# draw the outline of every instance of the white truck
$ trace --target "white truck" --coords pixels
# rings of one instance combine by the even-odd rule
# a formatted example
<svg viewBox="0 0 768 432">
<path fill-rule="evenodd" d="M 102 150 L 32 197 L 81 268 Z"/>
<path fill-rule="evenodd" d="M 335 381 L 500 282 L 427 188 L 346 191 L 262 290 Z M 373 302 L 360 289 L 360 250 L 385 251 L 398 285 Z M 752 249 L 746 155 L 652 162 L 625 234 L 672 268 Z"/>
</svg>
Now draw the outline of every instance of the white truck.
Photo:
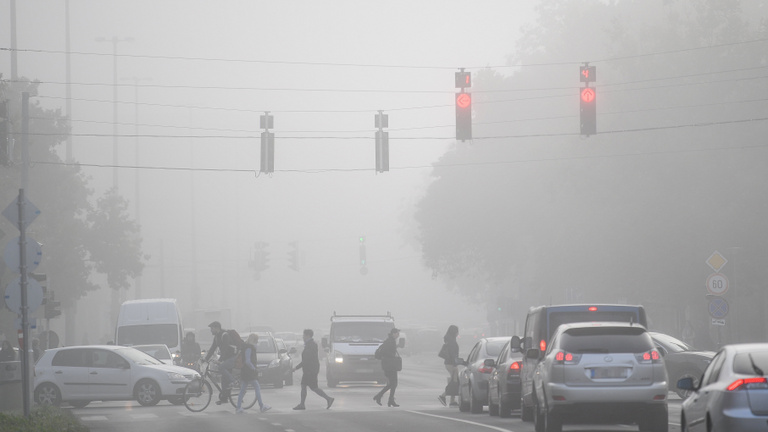
<svg viewBox="0 0 768 432">
<path fill-rule="evenodd" d="M 176 299 L 147 299 L 126 301 L 121 305 L 115 332 L 115 344 L 124 346 L 154 344 L 163 344 L 167 345 L 175 360 L 178 358 L 183 337 L 183 331 L 182 316 L 177 305 Z"/>
<path fill-rule="evenodd" d="M 387 338 L 391 329 L 395 327 L 394 319 L 389 312 L 385 315 L 338 315 L 334 312 L 331 321 L 330 334 L 322 339 L 322 347 L 328 351 L 326 358 L 326 378 L 328 387 L 335 387 L 341 382 L 371 382 L 386 383 L 386 378 L 382 370 L 380 361 L 374 358 L 375 351 Z M 399 347 L 404 347 L 404 339 L 401 338 L 398 343 Z"/>
</svg>

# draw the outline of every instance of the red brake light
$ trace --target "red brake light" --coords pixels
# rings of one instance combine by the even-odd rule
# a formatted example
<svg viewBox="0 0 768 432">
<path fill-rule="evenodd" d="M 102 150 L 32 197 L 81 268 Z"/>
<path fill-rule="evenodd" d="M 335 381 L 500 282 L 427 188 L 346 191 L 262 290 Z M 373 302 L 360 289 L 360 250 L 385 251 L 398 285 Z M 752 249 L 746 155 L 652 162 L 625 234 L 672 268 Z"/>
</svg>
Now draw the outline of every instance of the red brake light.
<svg viewBox="0 0 768 432">
<path fill-rule="evenodd" d="M 540 339 L 540 351 L 545 353 L 547 345 L 546 340 L 542 339 L 541 341 Z"/>
<path fill-rule="evenodd" d="M 573 361 L 573 354 L 570 353 L 566 353 L 565 357 L 565 361 L 569 362 Z"/>
<path fill-rule="evenodd" d="M 727 388 L 728 391 L 733 391 L 738 389 L 743 386 L 748 386 L 751 384 L 764 384 L 759 388 L 764 388 L 768 387 L 768 380 L 764 377 L 756 377 L 752 378 L 739 379 L 730 384 Z"/>
<path fill-rule="evenodd" d="M 643 363 L 657 363 L 661 362 L 661 357 L 659 353 L 656 349 L 652 349 L 652 350 L 645 352 L 641 354 L 636 354 L 637 361 Z"/>
<path fill-rule="evenodd" d="M 511 362 L 509 369 L 512 371 L 519 371 L 521 368 L 521 366 L 519 362 L 513 362 L 512 364 Z"/>
<path fill-rule="evenodd" d="M 560 363 L 569 364 L 578 364 L 581 358 L 581 354 L 575 354 L 563 351 L 558 351 L 555 355 L 555 361 Z"/>
<path fill-rule="evenodd" d="M 561 351 L 556 354 L 555 359 L 557 361 L 564 361 L 564 356 L 565 358 L 564 352 Z"/>
<path fill-rule="evenodd" d="M 592 306 L 588 308 L 588 311 L 593 312 L 597 311 L 598 310 L 596 306 Z"/>
</svg>

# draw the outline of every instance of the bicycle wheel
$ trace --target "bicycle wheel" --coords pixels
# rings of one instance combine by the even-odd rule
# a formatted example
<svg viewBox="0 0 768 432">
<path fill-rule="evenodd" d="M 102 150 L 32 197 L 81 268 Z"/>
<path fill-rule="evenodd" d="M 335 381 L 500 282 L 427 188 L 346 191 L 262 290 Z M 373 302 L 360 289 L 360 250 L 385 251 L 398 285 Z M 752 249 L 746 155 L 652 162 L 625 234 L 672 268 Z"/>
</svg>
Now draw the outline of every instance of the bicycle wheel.
<svg viewBox="0 0 768 432">
<path fill-rule="evenodd" d="M 242 383 L 238 378 L 233 384 L 231 391 L 229 400 L 233 407 L 237 407 L 237 400 L 239 396 L 241 385 L 246 385 L 246 391 L 244 395 L 241 408 L 244 409 L 249 409 L 254 406 L 257 400 L 256 393 L 256 389 L 252 387 L 248 388 L 250 384 L 246 383 Z"/>
<path fill-rule="evenodd" d="M 200 412 L 207 408 L 211 401 L 212 397 L 212 388 L 209 382 L 200 378 L 195 378 L 185 386 L 183 398 L 185 407 L 193 412 Z"/>
</svg>

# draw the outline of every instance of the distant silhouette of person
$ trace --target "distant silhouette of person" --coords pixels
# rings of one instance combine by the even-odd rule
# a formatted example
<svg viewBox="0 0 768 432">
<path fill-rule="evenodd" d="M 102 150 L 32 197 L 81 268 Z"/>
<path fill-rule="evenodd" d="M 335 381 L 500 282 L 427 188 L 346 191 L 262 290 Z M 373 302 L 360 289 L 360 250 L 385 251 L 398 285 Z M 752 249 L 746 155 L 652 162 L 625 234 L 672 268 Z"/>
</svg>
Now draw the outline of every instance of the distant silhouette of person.
<svg viewBox="0 0 768 432">
<path fill-rule="evenodd" d="M 313 340 L 313 330 L 306 328 L 303 332 L 304 347 L 302 353 L 302 360 L 293 370 L 303 369 L 303 373 L 301 383 L 301 399 L 299 404 L 292 409 L 297 410 L 304 410 L 307 393 L 307 387 L 314 392 L 325 399 L 327 403 L 327 410 L 331 407 L 335 399 L 327 395 L 318 385 L 318 377 L 320 366 L 317 343 Z"/>
<path fill-rule="evenodd" d="M 196 342 L 195 338 L 195 334 L 192 332 L 187 332 L 182 342 L 180 350 L 181 360 L 183 365 L 185 365 L 197 362 L 202 356 L 200 344 Z"/>
<path fill-rule="evenodd" d="M 16 354 L 11 344 L 8 340 L 4 340 L 2 344 L 2 348 L 0 350 L 0 362 L 16 361 Z"/>
<path fill-rule="evenodd" d="M 37 361 L 40 357 L 42 353 L 41 349 L 40 348 L 40 344 L 39 339 L 33 337 L 32 341 L 33 361 L 33 362 L 37 362 Z"/>
</svg>

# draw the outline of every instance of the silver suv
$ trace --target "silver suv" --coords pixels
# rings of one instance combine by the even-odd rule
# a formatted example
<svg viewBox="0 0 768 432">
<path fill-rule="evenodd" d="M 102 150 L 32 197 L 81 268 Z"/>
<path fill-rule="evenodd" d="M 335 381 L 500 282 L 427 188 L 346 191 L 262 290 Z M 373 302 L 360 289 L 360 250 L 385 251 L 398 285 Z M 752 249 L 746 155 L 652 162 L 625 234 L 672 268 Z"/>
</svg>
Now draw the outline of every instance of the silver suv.
<svg viewBox="0 0 768 432">
<path fill-rule="evenodd" d="M 667 375 L 662 358 L 645 328 L 637 324 L 613 322 L 589 322 L 560 325 L 554 334 L 543 359 L 537 365 L 533 378 L 534 404 L 534 420 L 537 432 L 561 432 L 563 423 L 619 423 L 634 422 L 638 424 L 641 431 L 668 432 L 667 398 L 668 388 Z M 527 356 L 539 356 L 538 350 L 528 350 Z"/>
</svg>

